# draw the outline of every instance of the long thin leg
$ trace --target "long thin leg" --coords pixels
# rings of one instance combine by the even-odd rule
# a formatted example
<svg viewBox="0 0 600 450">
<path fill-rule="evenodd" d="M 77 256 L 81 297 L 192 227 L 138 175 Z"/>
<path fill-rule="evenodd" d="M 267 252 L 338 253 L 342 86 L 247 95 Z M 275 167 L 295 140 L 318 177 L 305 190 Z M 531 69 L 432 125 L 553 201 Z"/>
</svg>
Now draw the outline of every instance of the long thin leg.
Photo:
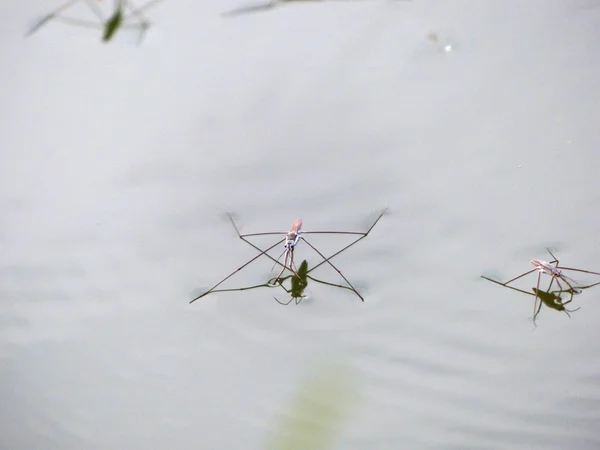
<svg viewBox="0 0 600 450">
<path fill-rule="evenodd" d="M 287 294 L 291 293 L 291 290 L 289 290 L 283 286 L 283 282 L 288 279 L 295 275 L 288 275 L 287 277 L 275 279 L 270 280 L 266 283 L 250 286 L 238 288 L 216 289 L 211 290 L 210 293 L 228 292 L 241 291 L 251 290 L 259 288 L 266 287 L 272 288 L 278 286 L 280 286 Z M 352 290 L 352 289 L 346 286 L 339 285 L 321 280 L 308 276 L 306 277 L 312 280 L 322 284 L 345 289 Z M 296 300 L 296 304 L 300 303 L 301 297 L 297 298 L 292 298 L 287 302 L 281 302 L 278 298 L 274 297 L 277 302 L 283 305 L 288 305 L 291 301 Z"/>
<path fill-rule="evenodd" d="M 366 232 L 343 231 L 303 231 L 302 234 L 337 234 L 358 235 L 362 235 L 367 236 L 370 232 L 387 211 L 386 207 L 382 212 Z"/>
<path fill-rule="evenodd" d="M 600 273 L 586 270 L 573 268 L 558 266 L 557 269 L 564 270 L 568 270 L 585 273 L 596 275 L 599 275 L 600 277 Z"/>
<path fill-rule="evenodd" d="M 292 296 L 287 302 L 283 302 L 278 299 L 278 298 L 274 296 L 274 299 L 280 304 L 284 306 L 288 306 L 291 302 L 295 300 L 296 305 L 299 304 L 303 297 L 294 297 Z M 279 283 L 282 288 L 289 294 L 292 293 L 293 289 L 289 289 L 289 290 L 284 287 L 282 283 Z M 291 276 L 286 277 L 286 279 L 292 276 L 294 275 L 289 275 Z"/>
<path fill-rule="evenodd" d="M 562 271 L 563 270 L 569 270 L 578 272 L 591 274 L 600 276 L 600 273 L 581 269 L 565 267 L 560 266 L 558 258 L 551 252 L 549 248 L 546 249 L 552 257 L 556 263 L 555 268 Z M 568 279 L 569 278 L 564 275 L 563 274 L 560 278 L 566 283 L 567 283 L 572 290 L 573 290 L 573 286 L 569 283 Z M 571 279 L 572 283 L 573 282 L 575 281 Z M 596 283 L 600 285 L 600 282 Z"/>
<path fill-rule="evenodd" d="M 313 277 L 307 275 L 307 278 L 314 282 L 333 287 L 349 290 L 354 292 L 352 288 L 345 286 L 317 279 Z M 292 298 L 287 302 L 281 302 L 278 298 L 274 297 L 277 302 L 283 305 L 289 305 L 290 301 L 296 300 L 296 304 L 299 304 L 302 298 Z M 284 280 L 294 275 L 290 275 L 279 281 Z M 289 294 L 291 291 L 284 288 Z M 529 294 L 532 295 L 534 294 Z"/>
<path fill-rule="evenodd" d="M 529 274 L 534 272 L 539 269 L 533 268 L 535 269 L 533 269 L 515 277 L 510 280 L 505 282 L 504 284 L 506 285 Z"/>
<path fill-rule="evenodd" d="M 150 24 L 148 20 L 142 15 L 142 11 L 146 10 L 162 0 L 151 0 L 140 8 L 136 8 L 130 0 L 116 0 L 113 13 L 109 19 L 106 19 L 101 8 L 97 7 L 96 0 L 83 0 L 89 8 L 99 19 L 98 23 L 82 19 L 77 19 L 60 16 L 61 13 L 80 0 L 70 0 L 43 18 L 29 30 L 26 36 L 30 36 L 51 20 L 55 20 L 70 24 L 104 29 L 104 33 L 103 40 L 108 41 L 119 28 L 141 28 L 140 41 Z M 139 24 L 135 24 L 122 23 L 132 16 L 137 17 Z M 131 11 L 131 15 L 124 16 L 124 8 L 126 7 Z"/>
<path fill-rule="evenodd" d="M 276 6 L 276 2 L 270 2 L 265 4 L 255 5 L 251 5 L 234 9 L 235 10 L 228 11 L 221 14 L 224 17 L 232 17 L 244 14 L 264 11 L 272 9 Z"/>
<path fill-rule="evenodd" d="M 508 285 L 505 285 L 505 284 L 498 281 L 485 276 L 481 275 L 481 277 L 498 285 L 503 287 L 508 288 L 521 293 L 535 297 L 535 289 L 533 293 Z M 566 290 L 550 291 L 552 283 L 552 281 L 548 288 L 548 293 L 553 294 L 565 292 L 571 292 L 571 290 Z M 569 303 L 567 302 L 562 305 Z"/>
<path fill-rule="evenodd" d="M 287 302 L 282 302 L 276 297 L 274 297 L 277 302 L 283 305 L 288 305 L 294 299 L 297 306 L 303 299 L 307 297 L 304 293 L 305 290 L 308 285 L 307 276 L 307 270 L 308 264 L 306 260 L 301 263 L 300 269 L 302 276 L 296 271 L 294 274 L 288 276 L 283 279 L 276 279 L 274 283 L 279 283 L 291 297 Z M 289 290 L 283 286 L 283 282 L 290 277 L 291 279 L 291 285 Z M 293 247 L 290 248 L 291 255 L 290 260 L 290 267 L 294 265 L 293 260 Z"/>
<path fill-rule="evenodd" d="M 144 11 L 162 1 L 163 0 L 152 0 L 148 2 L 139 8 L 135 8 L 131 1 L 132 0 L 122 0 L 127 5 L 131 12 L 131 15 L 135 16 L 139 20 L 140 35 L 138 41 L 138 45 L 141 43 L 146 32 L 150 26 L 150 21 L 147 20 L 142 13 Z"/>
<path fill-rule="evenodd" d="M 333 254 L 326 258 L 319 252 L 318 252 L 324 260 L 308 271 L 307 273 L 309 273 L 326 263 L 331 264 L 330 260 L 355 244 L 362 239 L 364 239 L 371 231 L 387 210 L 387 207 L 377 218 L 366 232 L 350 232 L 353 234 L 359 234 L 362 236 L 357 239 Z M 275 234 L 280 235 L 287 234 L 287 232 L 251 233 L 253 234 L 241 234 L 231 214 L 227 212 L 227 215 L 239 238 L 260 252 L 264 253 L 263 250 L 245 238 L 249 236 L 262 235 L 270 235 Z M 287 265 L 287 261 L 284 265 L 280 261 L 281 256 L 277 259 L 266 253 L 264 254 L 276 264 L 282 266 L 281 276 Z M 361 299 L 363 298 L 354 289 L 339 285 L 331 284 L 332 286 L 341 287 L 352 290 L 358 294 Z M 275 280 L 279 278 L 278 276 Z M 529 293 L 528 293 L 530 295 L 534 295 Z"/>
<path fill-rule="evenodd" d="M 268 287 L 272 288 L 278 286 L 272 284 L 266 283 L 245 287 L 238 288 L 216 289 L 211 290 L 210 293 L 227 292 L 239 291 L 243 291 L 255 289 L 263 287 Z M 206 293 L 202 295 L 207 295 Z"/>
<path fill-rule="evenodd" d="M 577 286 L 576 290 L 579 291 L 600 285 L 600 282 L 597 282 L 590 285 L 584 286 Z M 581 292 L 577 292 L 575 293 L 579 293 Z"/>
<path fill-rule="evenodd" d="M 530 292 L 525 291 L 498 281 L 492 279 L 482 275 L 480 276 L 485 279 L 501 286 L 507 288 L 523 293 L 528 295 L 535 296 L 535 294 Z"/>
<path fill-rule="evenodd" d="M 76 19 L 67 17 L 57 16 L 53 20 L 67 24 L 72 25 L 81 26 L 91 28 L 106 30 L 106 24 L 102 23 L 99 23 L 81 19 Z M 129 29 L 139 29 L 141 25 L 135 24 L 121 24 L 118 28 Z"/>
<path fill-rule="evenodd" d="M 305 296 L 297 297 L 290 297 L 290 300 L 286 301 L 288 302 L 283 302 L 278 299 L 278 298 L 274 296 L 274 299 L 280 304 L 284 306 L 285 306 L 289 305 L 292 301 L 295 301 L 296 306 L 297 305 L 305 298 L 307 298 Z M 292 291 L 286 289 L 286 290 L 288 294 Z"/>
<path fill-rule="evenodd" d="M 344 231 L 302 231 L 301 234 L 331 234 L 352 235 L 363 235 L 366 233 L 362 232 Z"/>
<path fill-rule="evenodd" d="M 572 278 L 562 273 L 562 269 L 561 271 L 560 278 L 567 282 L 577 286 L 578 282 Z M 559 270 L 561 269 L 559 268 L 558 268 Z"/>
<path fill-rule="evenodd" d="M 274 279 L 277 280 L 285 270 L 287 266 L 287 255 L 288 249 L 285 249 L 277 259 L 273 258 L 272 256 L 265 252 L 253 243 L 246 239 L 247 235 L 242 235 L 239 230 L 231 214 L 227 212 L 227 215 L 239 238 L 260 252 L 264 254 L 270 259 L 275 262 L 271 271 L 276 265 L 280 265 L 282 267 L 281 271 L 278 276 Z M 286 254 L 286 260 L 283 264 L 279 261 L 284 254 Z M 298 276 L 296 268 L 295 274 Z M 294 271 L 292 268 L 291 270 L 293 273 Z M 281 234 L 280 232 L 276 234 Z"/>
<path fill-rule="evenodd" d="M 300 303 L 293 297 L 289 298 L 291 299 L 286 302 L 283 302 L 278 299 L 278 298 L 274 296 L 273 298 L 280 304 L 284 306 L 286 306 L 290 304 L 293 300 L 296 300 L 296 304 Z"/>
<path fill-rule="evenodd" d="M 96 3 L 96 1 L 92 0 L 85 0 L 85 2 L 88 6 L 99 19 L 102 22 L 106 21 L 102 10 Z"/>
<path fill-rule="evenodd" d="M 558 266 L 559 262 L 558 258 L 556 258 L 556 257 L 549 248 L 546 248 L 546 249 L 553 259 L 557 266 Z"/>
<path fill-rule="evenodd" d="M 325 285 L 333 287 L 341 288 L 353 291 L 353 289 L 347 286 L 345 286 L 320 280 L 317 279 L 307 275 L 307 278 L 315 282 Z"/>
<path fill-rule="evenodd" d="M 264 254 L 265 254 L 273 248 L 282 243 L 285 239 L 282 239 L 261 253 L 257 255 L 248 261 L 230 274 L 217 283 L 217 284 L 203 294 L 190 301 L 192 303 L 197 300 L 203 297 L 214 290 L 217 287 L 232 276 L 251 263 L 257 259 Z"/>
<path fill-rule="evenodd" d="M 303 237 L 301 238 L 326 261 L 333 269 L 337 271 L 340 275 L 348 284 L 360 299 L 364 302 L 364 299 L 360 294 L 354 287 L 347 278 L 343 275 L 341 271 L 336 267 L 315 247 L 308 241 Z"/>
<path fill-rule="evenodd" d="M 329 282 L 312 277 L 309 275 L 307 275 L 306 278 L 318 283 L 329 286 L 334 287 L 345 289 L 352 291 L 350 287 L 338 284 Z M 273 278 L 266 283 L 272 285 L 276 284 L 280 284 L 295 275 L 292 274 L 282 278 Z M 535 295 L 524 291 L 522 291 L 530 295 Z"/>
<path fill-rule="evenodd" d="M 569 292 L 570 296 L 569 300 L 565 302 L 562 302 L 562 297 L 560 297 L 561 303 L 563 307 L 563 311 L 570 319 L 571 317 L 570 312 L 574 312 L 580 309 L 580 307 L 573 310 L 567 310 L 564 306 L 572 301 L 574 296 L 575 290 L 569 283 L 564 275 L 558 277 L 553 277 L 553 281 L 555 278 L 559 286 L 559 296 L 563 292 Z M 560 283 L 559 278 L 569 285 L 569 289 L 567 290 L 563 289 Z M 558 267 L 558 260 L 555 268 L 563 270 Z M 577 294 L 582 293 L 578 289 Z M 547 250 L 551 253 L 549 249 Z M 573 281 L 575 280 L 570 280 Z"/>
<path fill-rule="evenodd" d="M 556 277 L 556 280 L 558 284 L 561 291 L 563 291 L 563 288 L 559 280 L 560 279 L 569 286 L 569 290 L 564 290 L 565 292 L 569 292 L 570 294 L 570 298 L 568 302 L 567 303 L 571 302 L 576 291 L 572 284 L 570 283 L 564 275 L 559 276 L 561 277 Z"/>
<path fill-rule="evenodd" d="M 564 290 L 565 292 L 569 292 L 570 296 L 569 300 L 563 303 L 561 302 L 564 305 L 570 303 L 573 299 L 574 293 L 576 292 L 572 285 L 565 279 L 561 276 L 560 278 L 569 286 L 569 290 Z M 562 285 L 560 283 L 557 276 L 557 282 L 561 291 L 563 291 Z"/>
<path fill-rule="evenodd" d="M 239 291 L 243 291 L 255 289 L 263 287 L 273 288 L 279 286 L 288 293 L 291 292 L 285 288 L 281 283 L 273 284 L 268 282 L 262 284 L 244 287 L 239 288 L 217 289 L 212 290 L 210 293 L 227 292 Z M 283 281 L 292 276 L 293 275 L 280 279 Z"/>
<path fill-rule="evenodd" d="M 556 291 L 552 291 L 551 294 L 553 294 L 557 297 L 556 298 L 560 303 L 563 307 L 563 309 L 567 314 L 570 318 L 569 312 L 574 312 L 580 309 L 580 307 L 577 308 L 573 310 L 567 310 L 564 306 L 569 303 L 572 302 L 573 298 L 573 289 L 563 289 L 558 280 L 558 278 L 556 278 L 556 280 L 559 285 L 560 289 Z M 561 296 L 563 292 L 567 292 L 571 294 L 570 298 L 566 302 L 562 302 L 562 298 Z M 548 290 L 552 289 L 551 288 L 552 283 L 555 278 L 556 277 L 553 277 L 549 286 Z M 557 296 L 556 293 L 557 293 L 559 294 Z"/>
<path fill-rule="evenodd" d="M 250 241 L 246 240 L 244 236 L 240 235 L 239 231 L 236 225 L 231 216 L 228 216 L 232 223 L 237 233 L 239 238 L 260 252 L 270 259 L 274 262 L 274 266 L 279 265 L 284 268 L 287 267 L 278 260 L 282 257 L 285 252 L 284 250 L 277 260 Z M 329 285 L 334 287 L 338 287 L 350 290 L 353 290 L 346 286 L 339 285 L 332 283 L 325 282 L 308 276 L 308 278 L 312 280 L 320 283 Z M 307 274 L 310 273 L 321 265 L 326 263 L 328 259 L 329 260 L 341 253 L 344 249 L 335 253 L 308 271 Z M 488 279 L 490 278 L 482 277 L 501 285 L 502 284 L 494 280 Z M 509 286 L 504 286 L 512 289 L 519 290 L 513 287 Z M 279 278 L 280 280 L 285 280 L 289 277 Z M 535 295 L 524 291 L 520 291 L 530 295 Z M 274 278 L 271 280 L 277 280 L 278 278 Z"/>
<path fill-rule="evenodd" d="M 136 17 L 140 23 L 148 23 L 148 21 L 142 13 L 144 11 L 148 9 L 163 0 L 154 0 L 150 1 L 139 8 L 136 8 L 133 4 L 131 0 L 123 0 L 123 4 L 128 8 L 131 13 L 131 15 Z"/>
<path fill-rule="evenodd" d="M 346 246 L 336 252 L 328 258 L 318 264 L 312 268 L 309 272 L 315 270 L 322 265 L 325 264 L 336 256 L 340 254 L 366 237 L 366 235 L 362 236 Z"/>
<path fill-rule="evenodd" d="M 248 235 L 242 235 L 239 230 L 231 214 L 227 212 L 227 216 L 235 230 L 239 238 L 263 254 L 273 261 L 275 265 L 279 265 L 285 267 L 279 260 L 283 255 L 285 251 L 276 259 L 267 253 L 266 253 L 260 248 L 250 241 L 244 238 Z M 276 233 L 280 235 L 283 234 L 288 234 L 286 233 Z"/>
<path fill-rule="evenodd" d="M 240 235 L 242 237 L 260 236 L 273 235 L 287 235 L 288 232 L 263 232 L 259 233 L 252 233 Z"/>
<path fill-rule="evenodd" d="M 328 257 L 307 272 L 311 272 L 343 252 L 361 240 L 368 236 L 368 235 L 386 212 L 387 208 L 382 211 L 382 212 L 369 228 L 366 232 L 342 232 L 338 231 L 334 232 L 301 232 L 301 234 L 333 233 L 336 234 L 352 234 L 361 235 L 357 239 Z M 231 214 L 227 213 L 228 217 L 236 231 L 239 237 L 259 251 L 262 250 L 249 241 L 243 238 L 252 236 L 273 235 L 287 235 L 287 232 L 273 232 L 257 233 L 241 234 Z M 276 261 L 272 256 L 267 255 L 271 260 Z"/>
<path fill-rule="evenodd" d="M 69 0 L 61 6 L 56 9 L 44 17 L 29 30 L 26 34 L 26 36 L 29 36 L 36 32 L 45 25 L 51 20 L 55 18 L 62 12 L 80 0 Z"/>
<path fill-rule="evenodd" d="M 579 307 L 575 308 L 577 309 L 572 310 L 568 310 L 563 306 L 569 303 L 573 300 L 574 291 L 572 287 L 569 288 L 571 289 L 565 290 L 563 289 L 558 279 L 558 277 L 552 277 L 552 279 L 549 287 L 548 289 L 549 291 L 555 278 L 559 287 L 559 291 L 554 291 L 559 293 L 559 296 L 560 302 L 563 307 L 563 312 L 565 312 L 570 319 L 571 317 L 572 316 L 568 313 L 575 312 L 581 308 Z M 561 299 L 560 295 L 563 292 L 569 292 L 571 295 L 568 301 L 564 302 L 562 302 L 562 297 Z"/>
<path fill-rule="evenodd" d="M 559 270 L 569 270 L 578 272 L 591 274 L 600 276 L 599 272 L 590 271 L 581 269 L 567 267 L 563 267 L 559 265 L 559 261 L 557 257 L 553 254 L 549 248 L 545 248 L 548 252 L 556 262 L 555 268 Z M 569 282 L 569 277 L 563 275 L 560 277 L 566 284 L 567 282 L 573 293 L 575 290 Z M 593 284 L 583 288 L 591 287 L 600 284 L 600 282 Z M 571 278 L 570 280 L 575 283 Z M 582 288 L 577 287 L 581 290 Z"/>
<path fill-rule="evenodd" d="M 276 279 L 279 279 L 287 267 L 289 255 L 290 253 L 290 249 L 286 248 L 285 253 L 284 263 L 282 268 Z"/>
<path fill-rule="evenodd" d="M 138 46 L 140 46 L 147 31 L 150 26 L 150 22 L 145 18 L 140 10 L 135 8 L 131 2 L 127 0 L 118 0 L 121 2 L 119 6 L 121 10 L 115 12 L 112 19 L 116 24 L 112 33 L 111 34 L 109 26 L 110 20 L 106 25 L 105 35 L 103 40 L 107 42 L 118 28 L 123 28 L 123 22 L 127 20 L 133 15 L 138 20 L 138 24 L 136 26 L 140 31 L 138 39 Z M 131 15 L 125 15 L 124 11 L 126 7 L 131 11 Z M 118 15 L 122 16 L 118 19 L 117 19 Z"/>
<path fill-rule="evenodd" d="M 146 3 L 140 7 L 136 9 L 134 9 L 132 5 L 131 0 L 125 0 L 125 3 L 128 3 L 130 8 L 134 14 L 136 13 L 140 13 L 152 7 L 158 3 L 162 2 L 164 0 L 151 0 Z"/>
<path fill-rule="evenodd" d="M 279 261 L 283 255 L 287 252 L 287 247 L 279 256 L 273 265 L 271 271 L 274 270 L 274 269 L 277 264 L 281 265 L 281 263 Z M 285 265 L 282 266 L 285 268 Z M 246 242 L 248 242 L 247 240 Z"/>
<path fill-rule="evenodd" d="M 539 269 L 535 268 L 515 277 L 502 284 L 507 285 L 514 281 L 515 281 Z M 547 250 L 554 259 L 548 264 L 558 264 L 558 261 L 550 251 L 548 248 Z"/>
<path fill-rule="evenodd" d="M 325 259 L 325 260 L 318 264 L 309 271 L 309 274 L 313 270 L 317 269 L 317 268 L 326 263 L 331 263 L 328 261 L 332 259 L 336 256 L 340 254 L 357 243 L 361 240 L 367 237 L 372 230 L 387 210 L 387 207 L 374 222 L 371 226 L 366 232 L 362 233 L 355 233 L 357 234 L 361 234 L 361 236 L 329 257 Z"/>
<path fill-rule="evenodd" d="M 57 16 L 53 18 L 53 20 L 67 24 L 72 25 L 80 26 L 97 29 L 104 29 L 105 25 L 102 23 L 94 22 L 86 20 L 80 19 L 76 19 L 68 17 Z"/>
<path fill-rule="evenodd" d="M 536 307 L 539 295 L 539 287 L 541 276 L 541 272 L 539 272 L 538 275 L 536 290 L 535 294 L 536 294 L 534 301 L 534 311 L 533 320 L 534 326 L 537 326 L 535 320 L 541 309 L 542 303 L 543 303 L 541 297 L 540 300 L 539 298 L 540 302 L 539 306 L 536 312 Z M 552 284 L 552 280 L 550 286 L 550 288 Z"/>
<path fill-rule="evenodd" d="M 290 260 L 289 269 L 299 278 L 301 278 L 299 274 L 298 273 L 297 267 L 295 266 L 294 259 L 294 253 L 295 247 L 291 247 L 290 252 Z"/>
</svg>

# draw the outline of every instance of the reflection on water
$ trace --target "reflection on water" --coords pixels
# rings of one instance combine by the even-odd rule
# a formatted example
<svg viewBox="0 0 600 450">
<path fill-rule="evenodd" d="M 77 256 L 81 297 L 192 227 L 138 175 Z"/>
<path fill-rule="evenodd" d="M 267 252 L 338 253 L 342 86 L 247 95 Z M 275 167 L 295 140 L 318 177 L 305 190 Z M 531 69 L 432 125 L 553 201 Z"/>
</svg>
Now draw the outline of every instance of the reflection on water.
<svg viewBox="0 0 600 450">
<path fill-rule="evenodd" d="M 354 291 L 351 287 L 341 285 L 314 278 L 308 274 L 316 268 L 308 270 L 308 263 L 305 259 L 296 271 L 292 274 L 282 277 L 274 277 L 264 283 L 243 287 L 219 289 L 213 289 L 201 296 L 211 293 L 241 291 L 246 291 L 261 288 L 273 288 L 278 287 L 282 288 L 285 292 L 291 296 L 290 300 L 286 302 L 282 302 L 276 296 L 275 298 L 280 304 L 287 305 L 293 300 L 298 305 L 302 299 L 308 298 L 305 291 L 308 286 L 308 279 L 318 283 L 329 286 Z M 285 281 L 289 281 L 289 289 L 285 286 Z"/>
<path fill-rule="evenodd" d="M 305 259 L 301 264 L 296 274 L 289 275 L 283 278 L 277 278 L 271 281 L 281 286 L 291 297 L 289 301 L 283 302 L 275 297 L 278 302 L 283 305 L 288 305 L 293 299 L 297 305 L 302 299 L 307 298 L 304 292 L 308 285 L 308 279 L 324 285 L 355 291 L 354 288 L 333 283 L 317 279 L 310 276 L 309 273 L 317 267 L 315 267 L 308 271 L 308 263 Z M 291 285 L 289 290 L 284 287 L 283 284 L 289 278 Z"/>
<path fill-rule="evenodd" d="M 278 2 L 274 1 L 270 1 L 272 2 L 267 2 L 259 4 L 242 6 L 229 11 L 224 12 L 221 14 L 225 17 L 232 17 L 245 14 L 259 12 L 269 10 L 277 6 Z"/>
<path fill-rule="evenodd" d="M 232 17 L 246 14 L 266 11 L 272 9 L 285 3 L 312 3 L 326 1 L 324 0 L 272 0 L 270 1 L 266 1 L 262 3 L 250 4 L 238 7 L 232 10 L 222 13 L 222 16 L 227 17 Z M 349 1 L 347 0 L 340 0 L 343 1 Z"/>
<path fill-rule="evenodd" d="M 96 0 L 69 0 L 45 16 L 28 31 L 27 35 L 29 36 L 37 32 L 41 28 L 53 20 L 79 26 L 102 29 L 102 40 L 106 42 L 110 41 L 118 30 L 135 28 L 139 30 L 139 38 L 138 43 L 141 43 L 147 30 L 150 26 L 150 22 L 145 17 L 143 12 L 163 0 L 152 0 L 141 7 L 137 8 L 128 0 L 114 0 L 114 8 L 107 19 L 102 7 L 98 5 Z M 84 3 L 96 17 L 98 21 L 92 21 L 80 18 L 69 17 L 61 14 L 76 3 Z M 131 23 L 130 19 L 134 19 L 135 23 Z"/>
</svg>

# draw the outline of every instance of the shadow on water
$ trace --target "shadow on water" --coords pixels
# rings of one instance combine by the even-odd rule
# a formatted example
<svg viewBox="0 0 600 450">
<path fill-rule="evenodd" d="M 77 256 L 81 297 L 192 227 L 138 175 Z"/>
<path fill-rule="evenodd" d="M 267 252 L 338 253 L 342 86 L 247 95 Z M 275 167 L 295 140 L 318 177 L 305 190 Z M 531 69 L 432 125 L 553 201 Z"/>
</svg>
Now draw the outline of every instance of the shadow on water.
<svg viewBox="0 0 600 450">
<path fill-rule="evenodd" d="M 353 291 L 350 287 L 345 286 L 322 280 L 310 276 L 309 274 L 319 266 L 314 267 L 308 271 L 308 262 L 304 259 L 297 271 L 297 274 L 291 274 L 284 277 L 274 277 L 263 283 L 255 285 L 237 288 L 217 289 L 210 290 L 210 293 L 224 292 L 243 291 L 261 288 L 275 288 L 279 287 L 291 296 L 290 300 L 283 302 L 276 297 L 274 297 L 277 302 L 283 305 L 287 305 L 293 301 L 297 304 L 310 296 L 304 293 L 308 285 L 308 280 L 325 285 L 342 289 Z M 289 289 L 283 284 L 289 280 Z"/>
<path fill-rule="evenodd" d="M 233 17 L 246 14 L 253 13 L 262 12 L 266 11 L 271 10 L 283 4 L 288 3 L 319 3 L 326 0 L 273 0 L 262 3 L 249 4 L 224 12 L 221 15 L 224 17 Z M 350 1 L 348 0 L 336 0 L 339 1 Z M 364 0 L 353 0 L 356 1 L 366 1 Z"/>
</svg>

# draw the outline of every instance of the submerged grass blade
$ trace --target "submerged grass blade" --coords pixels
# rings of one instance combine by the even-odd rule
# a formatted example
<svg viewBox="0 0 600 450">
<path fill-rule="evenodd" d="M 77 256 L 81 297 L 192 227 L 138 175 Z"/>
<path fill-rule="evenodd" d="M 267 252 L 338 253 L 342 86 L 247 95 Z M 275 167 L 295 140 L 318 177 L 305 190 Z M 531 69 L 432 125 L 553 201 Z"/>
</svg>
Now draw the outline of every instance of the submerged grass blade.
<svg viewBox="0 0 600 450">
<path fill-rule="evenodd" d="M 354 406 L 358 393 L 357 379 L 351 369 L 347 367 L 329 365 L 320 367 L 313 376 L 304 382 L 298 389 L 294 400 L 286 415 L 282 417 L 269 442 L 265 447 L 266 450 L 324 450 L 331 449 L 344 418 Z"/>
</svg>

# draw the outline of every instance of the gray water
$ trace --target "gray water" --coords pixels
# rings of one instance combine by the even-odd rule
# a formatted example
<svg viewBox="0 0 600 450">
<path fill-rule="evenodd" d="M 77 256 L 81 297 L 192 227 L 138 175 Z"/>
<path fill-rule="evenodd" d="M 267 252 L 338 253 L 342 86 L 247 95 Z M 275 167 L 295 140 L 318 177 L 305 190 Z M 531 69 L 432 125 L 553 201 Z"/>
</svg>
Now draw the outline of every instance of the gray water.
<svg viewBox="0 0 600 450">
<path fill-rule="evenodd" d="M 119 32 L 108 46 L 100 42 L 101 31 L 55 22 L 26 39 L 25 30 L 60 2 L 11 0 L 0 5 L 1 154 L 0 181 L 0 449 L 222 449 L 317 448 L 317 444 L 296 444 L 318 429 L 329 435 L 330 449 L 600 449 L 600 326 L 600 288 L 574 297 L 572 317 L 543 307 L 533 326 L 533 298 L 481 280 L 481 273 L 505 280 L 529 269 L 530 258 L 550 259 L 544 248 L 552 247 L 564 265 L 600 271 L 598 226 L 600 199 L 600 52 L 600 4 L 595 1 L 388 1 L 291 3 L 264 13 L 225 18 L 220 14 L 245 4 L 237 1 L 166 1 L 146 12 L 153 24 L 140 47 L 135 30 Z M 244 233 L 285 230 L 300 216 L 306 229 L 365 230 L 384 207 L 390 209 L 367 238 L 334 259 L 336 266 L 363 292 L 365 303 L 351 292 L 310 283 L 310 298 L 297 305 L 277 305 L 270 288 L 210 295 L 190 305 L 190 300 L 257 253 L 238 238 L 223 213 L 234 212 Z M 229 279 L 227 287 L 248 286 L 274 275 L 265 257 Z M 318 236 L 310 241 L 328 255 L 352 240 L 347 236 Z M 320 258 L 301 241 L 295 255 L 314 266 Z M 321 419 L 310 408 L 293 406 L 308 400 L 331 409 Z M 342 282 L 334 270 L 323 265 L 315 276 L 336 283 Z M 291 429 L 312 419 L 315 423 L 293 437 Z M 89 17 L 82 4 L 72 8 L 70 16 Z M 264 248 L 278 238 L 264 237 L 252 241 Z M 535 275 L 520 284 L 526 290 L 535 285 Z M 328 378 L 318 390 L 308 379 Z"/>
</svg>

